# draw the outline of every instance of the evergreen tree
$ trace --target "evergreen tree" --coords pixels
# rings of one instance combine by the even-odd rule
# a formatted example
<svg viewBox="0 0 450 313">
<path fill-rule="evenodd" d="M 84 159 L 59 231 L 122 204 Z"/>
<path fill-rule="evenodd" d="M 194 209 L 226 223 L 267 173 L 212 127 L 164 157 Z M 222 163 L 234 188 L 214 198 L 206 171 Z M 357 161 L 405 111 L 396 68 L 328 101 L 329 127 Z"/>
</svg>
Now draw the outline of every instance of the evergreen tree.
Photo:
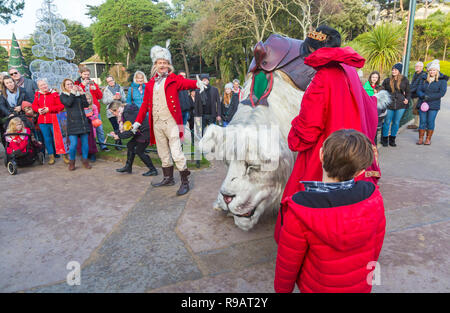
<svg viewBox="0 0 450 313">
<path fill-rule="evenodd" d="M 29 78 L 31 76 L 28 67 L 22 54 L 22 52 L 17 41 L 14 33 L 13 32 L 12 38 L 12 42 L 9 61 L 8 68 L 15 67 L 17 68 L 20 73 L 24 76 Z"/>
</svg>

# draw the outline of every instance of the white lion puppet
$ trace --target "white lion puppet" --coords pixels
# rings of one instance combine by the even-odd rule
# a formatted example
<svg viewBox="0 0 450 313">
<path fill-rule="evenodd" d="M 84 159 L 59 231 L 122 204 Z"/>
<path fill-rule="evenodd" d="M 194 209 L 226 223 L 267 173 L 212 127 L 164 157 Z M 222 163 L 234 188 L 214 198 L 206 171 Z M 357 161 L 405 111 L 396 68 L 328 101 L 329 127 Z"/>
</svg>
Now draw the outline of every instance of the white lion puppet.
<svg viewBox="0 0 450 313">
<path fill-rule="evenodd" d="M 260 217 L 264 212 L 278 209 L 284 187 L 291 172 L 295 161 L 295 154 L 288 148 L 287 141 L 291 121 L 298 113 L 303 92 L 294 86 L 288 77 L 282 71 L 275 71 L 273 77 L 273 90 L 268 97 L 269 106 L 261 105 L 254 108 L 248 105 L 240 104 L 236 113 L 229 125 L 225 128 L 214 125 L 209 125 L 199 145 L 203 152 L 211 151 L 211 155 L 205 157 L 224 160 L 228 167 L 228 173 L 221 187 L 214 207 L 233 214 L 236 226 L 244 230 L 249 230 L 257 223 Z M 244 92 L 244 98 L 252 81 L 251 76 L 246 82 Z"/>
<path fill-rule="evenodd" d="M 264 213 L 274 213 L 278 211 L 283 191 L 295 163 L 296 154 L 289 149 L 287 137 L 290 130 L 292 119 L 298 115 L 303 94 L 316 71 L 305 65 L 299 54 L 299 48 L 303 41 L 272 34 L 265 43 L 258 43 L 254 50 L 255 57 L 252 62 L 244 87 L 243 98 L 231 122 L 225 128 L 214 125 L 208 126 L 199 144 L 200 149 L 208 159 L 224 160 L 229 169 L 222 184 L 213 207 L 233 215 L 235 224 L 241 229 L 247 231 L 253 228 Z M 255 96 L 254 88 L 257 75 L 263 73 L 267 79 L 268 83 L 263 95 Z"/>
</svg>

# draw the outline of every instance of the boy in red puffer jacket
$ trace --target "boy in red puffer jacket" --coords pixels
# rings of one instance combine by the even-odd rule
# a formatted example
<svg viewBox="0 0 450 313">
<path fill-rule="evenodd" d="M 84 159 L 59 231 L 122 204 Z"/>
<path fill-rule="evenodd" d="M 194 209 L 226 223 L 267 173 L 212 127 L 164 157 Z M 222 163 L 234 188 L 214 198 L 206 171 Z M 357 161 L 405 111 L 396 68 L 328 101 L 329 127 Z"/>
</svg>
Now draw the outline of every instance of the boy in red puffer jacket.
<svg viewBox="0 0 450 313">
<path fill-rule="evenodd" d="M 370 292 L 372 287 L 373 262 L 378 260 L 384 238 L 386 222 L 382 197 L 377 185 L 366 181 L 354 181 L 373 161 L 373 152 L 370 140 L 363 134 L 355 130 L 343 129 L 330 134 L 320 150 L 320 159 L 323 169 L 323 182 L 302 182 L 305 186 L 305 190 L 284 199 L 282 205 L 287 208 L 281 217 L 282 224 L 279 239 L 274 286 L 276 292 L 292 292 L 296 282 L 301 292 Z"/>
</svg>

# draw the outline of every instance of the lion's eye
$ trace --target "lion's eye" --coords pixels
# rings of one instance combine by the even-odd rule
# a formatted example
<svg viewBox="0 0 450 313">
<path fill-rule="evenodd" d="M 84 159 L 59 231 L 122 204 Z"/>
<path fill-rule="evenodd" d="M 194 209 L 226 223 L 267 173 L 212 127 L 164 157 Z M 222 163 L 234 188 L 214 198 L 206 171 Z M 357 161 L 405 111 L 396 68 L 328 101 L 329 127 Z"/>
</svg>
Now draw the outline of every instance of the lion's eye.
<svg viewBox="0 0 450 313">
<path fill-rule="evenodd" d="M 247 167 L 246 174 L 248 175 L 252 173 L 252 172 L 259 171 L 260 169 L 260 165 L 248 165 L 247 163 Z"/>
</svg>

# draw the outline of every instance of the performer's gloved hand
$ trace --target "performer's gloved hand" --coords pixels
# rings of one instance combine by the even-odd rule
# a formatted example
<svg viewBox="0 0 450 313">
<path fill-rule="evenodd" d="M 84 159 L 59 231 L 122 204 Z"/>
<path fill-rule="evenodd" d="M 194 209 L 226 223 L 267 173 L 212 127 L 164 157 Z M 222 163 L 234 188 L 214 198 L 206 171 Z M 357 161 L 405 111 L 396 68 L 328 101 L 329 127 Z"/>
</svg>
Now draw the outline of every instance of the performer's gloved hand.
<svg viewBox="0 0 450 313">
<path fill-rule="evenodd" d="M 200 79 L 198 75 L 196 75 L 197 81 L 197 88 L 201 89 L 200 90 L 200 92 L 201 94 L 204 90 L 206 86 L 204 82 L 200 80 Z"/>
<path fill-rule="evenodd" d="M 133 133 L 134 134 L 136 133 L 138 129 L 141 125 L 140 123 L 136 122 L 135 121 L 131 130 Z"/>
</svg>

